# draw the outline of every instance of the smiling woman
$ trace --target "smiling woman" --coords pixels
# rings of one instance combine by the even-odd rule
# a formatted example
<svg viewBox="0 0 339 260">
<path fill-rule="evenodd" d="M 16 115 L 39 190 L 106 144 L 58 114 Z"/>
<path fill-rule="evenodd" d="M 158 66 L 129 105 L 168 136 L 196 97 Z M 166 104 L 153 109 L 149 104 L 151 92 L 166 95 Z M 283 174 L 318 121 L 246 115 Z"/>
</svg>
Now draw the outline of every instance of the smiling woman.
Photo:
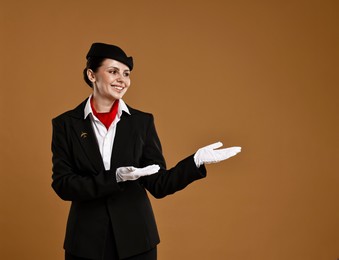
<svg viewBox="0 0 339 260">
<path fill-rule="evenodd" d="M 94 43 L 86 56 L 87 60 L 87 65 L 83 72 L 85 81 L 89 86 L 93 88 L 93 104 L 98 112 L 109 112 L 114 101 L 121 99 L 126 92 L 130 85 L 130 73 L 133 68 L 133 58 L 126 55 L 123 50 L 116 46 L 100 43 Z"/>
<path fill-rule="evenodd" d="M 133 58 L 127 56 L 123 50 L 116 46 L 100 43 L 93 43 L 87 55 L 87 65 L 84 71 L 84 79 L 93 90 L 92 94 L 76 108 L 53 119 L 53 135 L 52 139 L 53 165 L 52 186 L 56 193 L 64 200 L 72 201 L 68 220 L 64 245 L 66 260 L 97 259 L 103 260 L 126 259 L 153 260 L 157 258 L 157 245 L 160 241 L 151 205 L 147 195 L 146 188 L 155 198 L 161 198 L 181 190 L 194 181 L 206 177 L 206 169 L 204 164 L 219 162 L 240 153 L 240 147 L 235 147 L 217 150 L 222 144 L 218 143 L 201 148 L 194 154 L 181 161 L 174 167 L 167 170 L 160 143 L 155 127 L 152 114 L 147 113 L 128 107 L 122 99 L 131 84 L 130 73 L 133 68 Z"/>
<path fill-rule="evenodd" d="M 93 88 L 93 104 L 95 108 L 98 112 L 109 112 L 111 108 L 112 103 L 116 100 L 121 99 L 128 89 L 130 85 L 130 71 L 128 67 L 124 64 L 118 61 L 111 59 L 105 59 L 95 73 L 92 69 L 87 69 L 87 78 L 91 81 Z"/>
</svg>

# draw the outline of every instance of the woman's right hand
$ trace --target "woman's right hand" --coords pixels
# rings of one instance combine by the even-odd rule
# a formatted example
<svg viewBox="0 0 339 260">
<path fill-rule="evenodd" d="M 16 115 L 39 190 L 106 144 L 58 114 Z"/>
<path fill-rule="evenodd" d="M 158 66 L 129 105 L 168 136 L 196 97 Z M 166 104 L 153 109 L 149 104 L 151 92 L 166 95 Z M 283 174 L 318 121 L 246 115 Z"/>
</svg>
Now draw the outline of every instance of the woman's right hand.
<svg viewBox="0 0 339 260">
<path fill-rule="evenodd" d="M 125 167 L 121 167 L 117 168 L 116 172 L 116 176 L 117 182 L 132 181 L 136 180 L 141 177 L 150 175 L 154 174 L 158 172 L 161 166 L 153 164 L 142 168 L 138 168 L 131 166 Z"/>
</svg>

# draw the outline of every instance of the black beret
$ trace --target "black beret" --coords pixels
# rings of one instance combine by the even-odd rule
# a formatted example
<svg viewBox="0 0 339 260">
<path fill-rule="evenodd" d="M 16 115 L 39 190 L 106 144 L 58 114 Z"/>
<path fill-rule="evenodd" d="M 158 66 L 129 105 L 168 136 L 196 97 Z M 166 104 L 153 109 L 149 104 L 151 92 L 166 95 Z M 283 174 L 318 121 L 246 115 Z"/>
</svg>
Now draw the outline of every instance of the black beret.
<svg viewBox="0 0 339 260">
<path fill-rule="evenodd" d="M 124 64 L 129 67 L 129 68 L 132 72 L 133 66 L 133 59 L 132 57 L 128 57 L 125 53 L 120 47 L 103 43 L 93 43 L 87 55 L 86 54 L 86 59 L 88 59 L 91 57 L 95 57 L 108 58 L 116 60 Z"/>
</svg>

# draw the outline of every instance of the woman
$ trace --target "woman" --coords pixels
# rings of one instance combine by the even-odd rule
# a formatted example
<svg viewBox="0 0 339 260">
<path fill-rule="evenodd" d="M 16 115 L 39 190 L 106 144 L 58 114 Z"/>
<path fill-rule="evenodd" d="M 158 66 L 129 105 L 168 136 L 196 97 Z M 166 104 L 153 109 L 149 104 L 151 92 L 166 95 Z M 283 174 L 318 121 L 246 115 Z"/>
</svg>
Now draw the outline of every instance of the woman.
<svg viewBox="0 0 339 260">
<path fill-rule="evenodd" d="M 87 65 L 84 71 L 84 79 L 93 90 L 91 96 L 73 110 L 66 112 L 52 120 L 53 126 L 52 148 L 53 156 L 53 164 L 52 187 L 62 200 L 72 201 L 69 214 L 64 245 L 66 260 L 77 259 L 145 259 L 149 260 L 156 259 L 156 247 L 159 242 L 159 237 L 151 205 L 146 192 L 146 188 L 155 198 L 162 198 L 184 188 L 192 182 L 207 176 L 204 164 L 224 160 L 240 152 L 240 147 L 235 147 L 217 150 L 222 144 L 218 143 L 199 149 L 196 153 L 179 162 L 175 167 L 167 170 L 160 143 L 151 114 L 139 111 L 126 105 L 122 99 L 130 85 L 130 74 L 133 68 L 133 58 L 127 56 L 123 50 L 116 46 L 102 43 L 93 43 L 87 55 Z"/>
</svg>

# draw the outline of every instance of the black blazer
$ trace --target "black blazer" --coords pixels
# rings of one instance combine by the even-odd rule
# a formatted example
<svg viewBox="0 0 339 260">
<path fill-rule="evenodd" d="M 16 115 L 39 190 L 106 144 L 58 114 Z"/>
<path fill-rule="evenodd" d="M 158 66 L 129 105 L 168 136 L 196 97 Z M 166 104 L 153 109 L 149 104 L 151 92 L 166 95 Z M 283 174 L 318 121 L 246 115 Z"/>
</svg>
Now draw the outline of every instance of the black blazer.
<svg viewBox="0 0 339 260">
<path fill-rule="evenodd" d="M 192 182 L 206 176 L 206 170 L 204 166 L 197 168 L 192 156 L 181 161 L 174 167 L 167 171 L 160 143 L 154 124 L 153 115 L 129 108 L 131 115 L 124 112 L 117 126 L 111 160 L 111 167 L 110 171 L 105 171 L 95 134 L 92 128 L 90 117 L 84 118 L 84 109 L 87 99 L 76 108 L 57 117 L 52 120 L 53 127 L 52 148 L 53 156 L 52 160 L 53 164 L 52 187 L 62 200 L 72 201 L 67 224 L 64 249 L 76 256 L 96 259 L 100 259 L 104 248 L 107 231 L 111 222 L 119 256 L 123 258 L 144 252 L 156 246 L 160 241 L 151 205 L 145 189 L 147 189 L 155 198 L 161 198 L 182 189 Z M 118 167 L 127 166 L 142 167 L 156 163 L 162 168 L 159 172 L 153 175 L 141 178 L 136 181 L 116 183 L 115 172 Z"/>
</svg>

